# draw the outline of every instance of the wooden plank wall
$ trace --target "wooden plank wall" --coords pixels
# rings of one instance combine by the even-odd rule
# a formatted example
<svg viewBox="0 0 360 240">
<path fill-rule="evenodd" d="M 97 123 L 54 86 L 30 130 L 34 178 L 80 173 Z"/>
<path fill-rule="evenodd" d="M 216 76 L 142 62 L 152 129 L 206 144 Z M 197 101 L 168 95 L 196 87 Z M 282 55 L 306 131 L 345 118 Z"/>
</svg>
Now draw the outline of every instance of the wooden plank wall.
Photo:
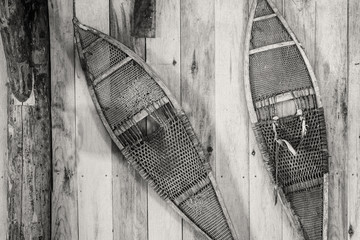
<svg viewBox="0 0 360 240">
<path fill-rule="evenodd" d="M 240 239 L 261 240 L 265 239 L 286 240 L 297 238 L 279 204 L 274 207 L 274 197 L 253 132 L 249 124 L 243 88 L 243 48 L 248 14 L 251 1 L 226 0 L 156 0 L 156 38 L 132 38 L 131 29 L 134 0 L 76 0 L 76 14 L 79 20 L 110 34 L 134 50 L 156 70 L 184 108 L 202 143 L 212 165 L 221 191 Z M 53 171 L 52 212 L 52 239 L 190 240 L 204 239 L 169 208 L 125 161 L 103 128 L 88 93 L 85 81 L 73 43 L 72 14 L 72 1 L 49 0 L 49 10 L 51 41 L 52 137 Z M 326 115 L 330 155 L 329 224 L 328 239 L 360 239 L 360 186 L 359 175 L 360 129 L 359 125 L 360 111 L 359 97 L 360 91 L 360 3 L 356 0 L 290 0 L 275 0 L 276 4 L 303 45 L 318 78 Z M 7 174 L 7 114 L 0 114 L 0 239 L 5 239 L 8 214 L 6 208 Z M 6 77 L 4 54 L 0 51 L 0 85 L 0 111 L 6 113 L 7 99 Z"/>
</svg>

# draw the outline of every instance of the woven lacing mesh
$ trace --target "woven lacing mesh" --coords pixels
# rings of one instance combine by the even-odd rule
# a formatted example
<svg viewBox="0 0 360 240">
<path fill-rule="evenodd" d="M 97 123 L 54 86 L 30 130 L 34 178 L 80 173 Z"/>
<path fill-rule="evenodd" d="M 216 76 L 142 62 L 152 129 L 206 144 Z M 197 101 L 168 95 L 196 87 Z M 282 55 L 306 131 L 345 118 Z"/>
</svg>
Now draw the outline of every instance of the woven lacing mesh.
<svg viewBox="0 0 360 240">
<path fill-rule="evenodd" d="M 122 67 L 97 85 L 95 89 L 99 102 L 110 125 L 113 129 L 123 124 L 124 121 L 128 120 L 136 114 L 161 98 L 165 97 L 164 93 L 151 77 L 135 62 L 131 61 Z"/>
<path fill-rule="evenodd" d="M 274 17 L 269 19 L 253 22 L 251 39 L 250 42 L 250 49 L 262 47 L 264 46 L 282 42 L 291 41 L 292 39 L 288 32 L 287 31 L 283 26 L 280 21 L 277 17 Z"/>
<path fill-rule="evenodd" d="M 312 87 L 311 79 L 304 61 L 299 51 L 296 46 L 288 46 L 257 53 L 250 55 L 250 70 L 251 88 L 252 96 L 254 101 L 265 99 L 278 94 L 288 92 L 294 90 L 308 88 Z"/>
<path fill-rule="evenodd" d="M 164 98 L 165 94 L 153 79 L 134 61 L 130 61 L 121 67 L 109 76 L 102 80 L 95 87 L 95 92 L 104 115 L 113 130 L 122 130 L 127 127 L 126 131 L 116 136 L 125 148 L 121 151 L 125 157 L 154 188 L 165 199 L 169 199 L 175 202 L 179 200 L 179 208 L 201 229 L 214 239 L 233 240 L 227 221 L 208 176 L 209 169 L 205 168 L 204 158 L 197 149 L 201 146 L 195 146 L 196 137 L 185 114 L 176 114 L 171 103 L 164 104 L 154 111 L 154 102 Z M 91 32 L 75 28 L 79 32 L 82 48 L 87 48 L 83 65 L 95 79 L 128 56 L 125 53 L 105 40 L 97 41 L 98 37 Z M 133 121 L 132 117 L 143 109 L 150 114 L 147 118 L 153 120 L 156 125 L 156 129 L 148 134 Z"/>
<path fill-rule="evenodd" d="M 144 170 L 159 189 L 158 191 L 165 194 L 165 196 L 172 200 L 178 197 L 194 185 L 207 177 L 207 173 L 204 168 L 201 160 L 193 144 L 191 139 L 187 133 L 182 120 L 174 114 L 167 119 L 161 120 L 161 125 L 152 135 L 137 139 L 133 142 L 125 141 L 126 137 L 130 135 L 130 131 L 124 132 L 119 138 L 123 145 L 127 146 L 124 151 L 129 158 Z M 159 114 L 160 109 L 154 114 Z M 169 108 L 169 104 L 163 107 Z M 135 129 L 130 130 L 135 131 Z"/>
<path fill-rule="evenodd" d="M 80 32 L 80 36 L 82 43 L 82 47 L 85 48 L 87 47 L 99 37 L 94 34 L 90 33 L 89 31 L 85 31 L 81 29 L 78 29 L 79 34 Z"/>
<path fill-rule="evenodd" d="M 299 145 L 301 139 L 302 123 L 299 118 L 299 116 L 292 116 L 281 118 L 277 121 L 278 126 L 276 128 L 278 134 L 278 138 L 287 140 L 294 147 L 298 146 L 296 157 L 287 148 L 281 147 L 280 148 L 278 159 L 278 180 L 280 185 L 284 187 L 308 182 L 314 179 L 321 178 L 327 171 L 327 151 L 326 130 L 324 122 L 324 116 L 323 109 L 315 109 L 302 113 L 307 125 L 307 133 Z M 273 123 L 272 119 L 267 121 L 262 121 L 257 123 L 255 127 L 256 132 L 262 147 L 262 151 L 266 152 L 269 159 L 267 159 L 267 163 L 275 179 L 275 161 L 276 141 L 274 141 L 275 135 L 273 128 Z M 306 189 L 306 186 L 301 187 Z"/>
<path fill-rule="evenodd" d="M 190 125 L 186 116 L 176 116 L 173 112 L 170 103 L 162 107 L 152 114 L 155 119 L 159 124 L 159 128 L 149 136 L 143 137 L 140 130 L 135 127 L 131 128 L 127 131 L 119 136 L 119 140 L 126 146 L 123 152 L 126 158 L 130 160 L 149 181 L 153 182 L 155 189 L 162 197 L 174 200 L 196 185 L 207 180 L 207 174 L 202 161 L 192 142 L 189 132 Z M 184 202 L 180 203 L 179 208 L 205 232 L 215 239 L 233 239 L 225 217 L 211 184 L 207 184 L 204 188 L 188 198 Z"/>
<path fill-rule="evenodd" d="M 126 54 L 115 46 L 104 40 L 102 40 L 96 44 L 90 46 L 92 42 L 94 42 L 98 37 L 94 34 L 88 31 L 79 30 L 83 47 L 89 47 L 84 54 L 89 71 L 94 78 L 98 77 L 108 69 L 112 67 L 126 58 L 127 56 Z"/>
<path fill-rule="evenodd" d="M 307 126 L 307 133 L 301 141 L 302 124 L 298 116 L 290 116 L 277 120 L 277 130 L 278 138 L 287 140 L 293 147 L 298 147 L 296 156 L 290 153 L 288 149 L 284 147 L 280 147 L 277 162 L 277 180 L 279 185 L 283 187 L 287 198 L 299 219 L 304 231 L 306 240 L 315 240 L 322 239 L 323 209 L 323 189 L 322 180 L 323 176 L 328 170 L 328 159 L 326 133 L 323 109 L 312 109 L 303 113 Z M 276 180 L 276 171 L 275 155 L 276 147 L 275 134 L 273 128 L 273 120 L 268 120 L 259 122 L 255 125 L 254 130 L 266 163 L 273 176 Z"/>
<path fill-rule="evenodd" d="M 229 229 L 227 225 L 221 208 L 212 186 L 209 184 L 196 194 L 196 195 L 180 204 L 179 208 L 186 212 L 189 217 L 194 221 L 203 223 L 202 228 L 207 230 L 208 234 L 215 239 L 228 240 L 232 240 L 233 238 Z M 217 219 L 224 219 L 221 221 L 217 221 Z"/>
<path fill-rule="evenodd" d="M 254 18 L 272 14 L 273 13 L 274 13 L 270 6 L 269 5 L 266 0 L 258 0 L 258 4 L 256 8 Z"/>
<path fill-rule="evenodd" d="M 299 216 L 302 225 L 305 231 L 304 230 L 305 239 L 310 240 L 321 240 L 323 235 L 323 185 L 318 185 L 306 190 L 299 191 L 287 194 L 287 197 L 293 208 L 296 215 Z"/>
</svg>

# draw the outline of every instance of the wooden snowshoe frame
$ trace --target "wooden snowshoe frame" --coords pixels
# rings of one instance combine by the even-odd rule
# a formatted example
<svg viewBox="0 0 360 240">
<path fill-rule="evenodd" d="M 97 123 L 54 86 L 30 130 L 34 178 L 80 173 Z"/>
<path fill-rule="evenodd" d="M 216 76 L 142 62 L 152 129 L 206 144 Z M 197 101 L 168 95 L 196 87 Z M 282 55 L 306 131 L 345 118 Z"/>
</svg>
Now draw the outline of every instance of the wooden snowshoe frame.
<svg viewBox="0 0 360 240">
<path fill-rule="evenodd" d="M 326 132 L 325 123 L 319 90 L 316 78 L 309 61 L 301 45 L 285 20 L 270 0 L 254 0 L 250 13 L 245 42 L 244 63 L 244 78 L 246 97 L 250 119 L 264 159 L 265 165 L 270 174 L 271 181 L 276 193 L 283 205 L 291 224 L 302 239 L 327 239 L 328 205 L 328 162 Z"/>
<path fill-rule="evenodd" d="M 165 85 L 150 67 L 138 55 L 115 39 L 97 30 L 82 24 L 75 17 L 73 21 L 74 25 L 76 42 L 81 64 L 85 74 L 90 94 L 100 117 L 107 131 L 126 159 L 155 190 L 178 214 L 210 239 L 237 239 L 235 232 L 206 157 L 185 113 Z M 139 123 L 147 119 L 153 122 L 157 128 L 148 134 L 139 128 Z"/>
</svg>

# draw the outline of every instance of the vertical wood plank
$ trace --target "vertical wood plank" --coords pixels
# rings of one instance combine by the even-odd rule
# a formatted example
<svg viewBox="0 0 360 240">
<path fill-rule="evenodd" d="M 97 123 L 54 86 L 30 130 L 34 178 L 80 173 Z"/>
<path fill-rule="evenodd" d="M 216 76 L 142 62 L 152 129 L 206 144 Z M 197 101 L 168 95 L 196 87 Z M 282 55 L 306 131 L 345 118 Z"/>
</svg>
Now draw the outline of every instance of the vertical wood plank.
<svg viewBox="0 0 360 240">
<path fill-rule="evenodd" d="M 288 23 L 291 29 L 294 33 L 298 40 L 302 45 L 307 56 L 312 66 L 314 67 L 315 59 L 315 49 L 316 31 L 315 20 L 316 16 L 315 11 L 315 7 L 316 1 L 303 1 L 295 0 L 293 1 L 286 1 L 283 7 L 284 11 L 283 15 L 285 19 Z M 283 239 L 294 239 L 299 236 L 296 235 L 296 231 L 294 231 L 289 222 L 285 213 L 283 213 Z"/>
<path fill-rule="evenodd" d="M 227 1 L 215 0 L 215 73 L 216 129 L 216 178 L 222 193 L 226 206 L 231 218 L 239 239 L 250 239 L 250 234 L 249 217 L 250 213 L 249 204 L 249 156 L 248 152 L 249 142 L 248 143 L 249 135 L 247 108 L 243 83 L 242 79 L 243 73 L 243 54 L 241 54 L 244 45 L 244 41 L 247 22 L 248 8 L 247 2 L 234 0 Z"/>
<path fill-rule="evenodd" d="M 44 101 L 36 106 L 23 106 L 22 109 L 23 132 L 23 170 L 22 205 L 22 225 L 24 228 L 24 235 L 25 239 L 51 239 L 50 233 L 51 229 L 51 210 L 50 206 L 51 193 L 50 176 L 51 172 L 50 143 L 50 123 L 49 106 L 41 106 Z"/>
<path fill-rule="evenodd" d="M 214 27 L 215 29 L 214 14 L 215 0 L 202 0 L 196 1 L 188 0 L 184 0 L 180 2 L 181 28 L 181 64 L 180 68 L 181 74 L 181 103 L 194 129 L 208 156 L 208 160 L 215 171 L 215 130 L 215 35 Z M 202 239 L 198 232 L 195 232 L 188 224 L 183 221 L 183 240 Z"/>
<path fill-rule="evenodd" d="M 181 93 L 180 84 L 180 31 L 180 0 L 172 0 L 168 1 L 162 0 L 157 2 L 157 21 L 156 38 L 152 39 L 146 39 L 146 51 L 147 61 L 159 75 L 176 99 L 180 102 L 180 91 Z"/>
<path fill-rule="evenodd" d="M 113 220 L 114 240 L 146 240 L 148 235 L 148 207 L 147 184 L 135 170 L 128 164 L 115 144 L 112 144 L 112 161 L 113 183 Z M 134 0 L 128 1 L 122 0 L 118 1 L 110 0 L 110 34 L 124 44 L 135 51 L 138 54 L 143 57 L 145 56 L 145 43 L 144 39 L 131 37 L 131 21 L 133 14 Z"/>
<path fill-rule="evenodd" d="M 78 57 L 76 57 L 75 85 L 76 103 L 76 152 L 78 168 L 79 186 L 78 199 L 79 213 L 79 239 L 112 239 L 113 235 L 112 230 L 113 226 L 112 221 L 112 171 L 111 140 L 102 123 L 99 117 L 89 94 L 83 71 L 81 68 Z M 76 0 L 76 15 L 81 22 L 107 33 L 109 32 L 109 1 L 83 0 Z"/>
<path fill-rule="evenodd" d="M 325 117 L 327 128 L 330 159 L 329 190 L 329 220 L 328 239 L 346 239 L 347 235 L 347 213 L 346 172 L 345 172 L 348 159 L 348 131 L 347 127 L 348 121 L 348 107 L 347 102 L 348 96 L 347 63 L 347 12 L 348 10 L 347 1 L 336 0 L 331 2 L 324 0 L 316 1 L 316 51 L 315 72 L 318 77 L 325 113 Z"/>
<path fill-rule="evenodd" d="M 47 1 L 39 1 L 37 4 L 32 6 L 34 15 L 32 31 L 32 37 L 31 60 L 33 67 L 33 91 L 28 101 L 23 103 L 22 111 L 23 131 L 23 168 L 22 211 L 22 224 L 24 228 L 25 239 L 51 239 L 51 161 L 51 129 L 50 106 L 50 64 L 49 57 L 50 45 L 48 10 L 48 6 Z M 34 105 L 31 105 L 31 99 L 34 99 Z"/>
<path fill-rule="evenodd" d="M 170 208 L 154 191 L 149 189 L 149 199 L 148 210 L 149 222 L 148 229 L 149 233 L 148 240 L 182 240 L 182 221 L 181 217 Z"/>
<path fill-rule="evenodd" d="M 113 145 L 113 201 L 113 224 L 114 234 L 113 239 L 116 240 L 146 240 L 148 235 L 148 215 L 147 210 L 148 208 L 147 185 L 141 177 L 125 160 L 118 149 Z"/>
<path fill-rule="evenodd" d="M 146 51 L 147 63 L 149 63 L 159 75 L 172 93 L 176 97 L 179 102 L 180 98 L 180 15 L 180 0 L 156 0 L 156 7 L 157 13 L 156 17 L 157 21 L 156 26 L 156 38 L 150 39 L 146 39 Z M 149 240 L 182 240 L 182 226 L 181 217 L 176 214 L 153 190 L 149 188 L 149 201 L 148 205 L 149 227 Z"/>
<path fill-rule="evenodd" d="M 73 18 L 72 6 L 72 2 L 57 0 L 49 0 L 49 7 L 50 35 L 51 48 L 50 55 L 51 62 L 52 122 L 53 179 L 52 204 L 52 239 L 67 239 L 78 240 L 78 183 L 77 164 L 75 154 L 75 107 L 74 56 L 73 33 L 72 16 Z"/>
<path fill-rule="evenodd" d="M 215 153 L 210 149 L 214 149 L 215 137 L 214 131 L 215 123 L 215 106 L 214 102 L 215 90 L 215 66 L 214 68 L 215 46 L 214 17 L 214 0 L 205 0 L 195 1 L 185 0 L 181 2 L 181 103 L 190 120 L 191 123 L 200 141 L 208 154 L 209 160 L 212 166 L 215 167 Z"/>
<path fill-rule="evenodd" d="M 348 194 L 348 225 L 346 230 L 348 230 L 348 239 L 360 239 L 360 183 L 359 179 L 360 167 L 359 161 L 360 153 L 360 129 L 359 125 L 360 113 L 360 84 L 359 80 L 360 72 L 360 25 L 359 27 L 360 19 L 360 2 L 355 0 L 349 0 L 348 31 L 348 49 L 349 57 L 348 68 L 349 72 L 348 89 L 348 126 L 348 161 L 348 165 L 346 174 L 348 179 L 348 188 L 346 189 Z M 353 232 L 351 235 L 350 226 L 351 225 Z"/>
<path fill-rule="evenodd" d="M 253 240 L 272 239 L 276 240 L 283 239 L 282 234 L 283 234 L 282 227 L 283 217 L 286 216 L 283 212 L 282 206 L 280 202 L 275 206 L 274 194 L 274 190 L 270 182 L 270 176 L 267 170 L 251 125 L 249 123 L 249 148 L 248 152 L 249 156 L 249 180 L 250 202 L 249 206 L 250 210 L 250 239 Z M 282 13 L 283 10 L 283 0 L 277 0 L 273 2 Z M 251 8 L 253 0 L 249 0 L 249 8 Z"/>
<path fill-rule="evenodd" d="M 16 106 L 8 104 L 8 139 L 14 139 L 8 142 L 7 177 L 8 175 L 7 183 L 8 215 L 8 219 L 13 219 L 9 223 L 7 231 L 8 237 L 10 239 L 16 239 L 24 236 L 23 230 L 21 227 L 22 217 L 22 201 L 21 197 L 22 187 L 22 157 L 23 153 L 22 138 L 22 106 Z M 9 90 L 8 99 L 8 103 L 14 101 L 14 97 Z"/>
<path fill-rule="evenodd" d="M 249 137 L 250 169 L 249 173 L 250 177 L 250 228 L 251 240 L 257 240 L 268 239 L 277 240 L 282 239 L 282 204 L 278 201 L 277 205 L 275 205 L 274 190 L 270 183 L 270 178 L 269 173 L 266 169 L 255 137 L 252 128 L 249 128 Z"/>
<path fill-rule="evenodd" d="M 6 63 L 5 54 L 3 48 L 2 40 L 0 39 L 0 93 L 0 155 L 0 239 L 6 239 L 7 232 L 8 226 L 8 222 L 7 215 L 8 217 L 7 204 L 7 158 L 8 148 L 7 137 L 7 121 L 8 113 L 7 115 L 8 95 L 8 89 L 7 85 L 8 79 L 6 67 Z"/>
</svg>

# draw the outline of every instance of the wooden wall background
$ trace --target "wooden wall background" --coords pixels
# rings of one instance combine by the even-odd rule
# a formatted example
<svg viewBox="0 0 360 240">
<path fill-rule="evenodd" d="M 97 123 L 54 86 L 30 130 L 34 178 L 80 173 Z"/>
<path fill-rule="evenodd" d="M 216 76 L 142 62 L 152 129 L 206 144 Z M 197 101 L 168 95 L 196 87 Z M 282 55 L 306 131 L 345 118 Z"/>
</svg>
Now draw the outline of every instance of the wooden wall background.
<svg viewBox="0 0 360 240">
<path fill-rule="evenodd" d="M 243 87 L 243 43 L 250 3 L 245 0 L 157 0 L 156 39 L 135 39 L 130 36 L 132 11 L 134 0 L 76 0 L 77 17 L 83 22 L 110 34 L 133 49 L 157 71 L 186 111 L 211 161 L 218 182 L 237 232 L 241 239 L 261 240 L 266 239 L 283 240 L 296 239 L 289 223 L 279 204 L 274 207 L 273 192 L 249 123 Z M 90 98 L 79 62 L 74 50 L 72 20 L 72 0 L 49 0 L 49 10 L 51 41 L 52 159 L 53 171 L 51 239 L 64 239 L 185 240 L 204 239 L 170 209 L 162 201 L 124 160 L 102 125 Z M 360 164 L 358 160 L 360 153 L 360 2 L 356 0 L 275 0 L 276 4 L 303 45 L 318 78 L 326 115 L 330 154 L 329 225 L 328 233 L 329 239 L 360 239 Z M 8 126 L 6 113 L 7 103 L 6 65 L 2 46 L 0 47 L 0 239 L 6 239 L 6 227 L 9 222 L 6 206 L 8 150 L 7 142 Z M 348 233 L 351 224 L 353 234 Z"/>
</svg>

